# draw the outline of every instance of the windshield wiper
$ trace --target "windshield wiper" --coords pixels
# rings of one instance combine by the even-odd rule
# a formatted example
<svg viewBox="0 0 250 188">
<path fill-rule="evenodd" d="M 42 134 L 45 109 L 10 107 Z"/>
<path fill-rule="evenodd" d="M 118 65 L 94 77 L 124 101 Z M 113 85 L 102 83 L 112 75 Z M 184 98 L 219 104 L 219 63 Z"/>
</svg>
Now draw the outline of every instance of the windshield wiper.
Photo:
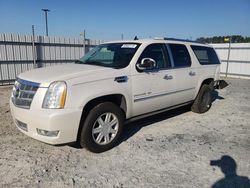
<svg viewBox="0 0 250 188">
<path fill-rule="evenodd" d="M 92 65 L 102 66 L 104 66 L 106 65 L 102 63 L 97 61 L 86 61 L 82 63 Z"/>
<path fill-rule="evenodd" d="M 74 62 L 81 64 L 86 64 L 90 65 L 99 66 L 105 67 L 116 68 L 112 66 L 98 61 L 91 60 L 83 61 L 78 60 Z"/>
</svg>

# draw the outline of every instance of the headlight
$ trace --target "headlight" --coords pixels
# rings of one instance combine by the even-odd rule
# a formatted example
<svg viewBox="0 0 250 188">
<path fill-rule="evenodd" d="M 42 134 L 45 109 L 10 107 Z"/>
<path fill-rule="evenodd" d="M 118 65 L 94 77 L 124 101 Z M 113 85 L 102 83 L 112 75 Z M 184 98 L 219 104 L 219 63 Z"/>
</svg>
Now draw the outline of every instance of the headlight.
<svg viewBox="0 0 250 188">
<path fill-rule="evenodd" d="M 64 108 L 66 98 L 67 88 L 66 83 L 62 81 L 59 81 L 51 83 L 46 93 L 43 103 L 42 107 L 45 108 L 55 109 L 59 109 Z"/>
</svg>

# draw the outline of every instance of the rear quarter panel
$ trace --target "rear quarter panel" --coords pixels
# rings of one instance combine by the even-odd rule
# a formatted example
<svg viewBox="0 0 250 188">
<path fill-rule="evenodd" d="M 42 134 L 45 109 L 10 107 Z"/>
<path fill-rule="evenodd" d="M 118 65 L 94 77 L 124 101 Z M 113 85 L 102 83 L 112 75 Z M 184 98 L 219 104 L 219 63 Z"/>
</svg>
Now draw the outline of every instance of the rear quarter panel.
<svg viewBox="0 0 250 188">
<path fill-rule="evenodd" d="M 191 47 L 190 46 L 191 45 L 190 43 L 189 48 L 188 47 L 192 61 L 192 66 L 195 70 L 197 74 L 197 82 L 195 94 L 194 98 L 194 100 L 197 95 L 200 89 L 201 85 L 204 80 L 209 79 L 211 78 L 215 80 L 219 80 L 220 76 L 220 64 L 202 65 L 199 62 Z M 200 45 L 202 46 L 209 47 L 206 45 Z"/>
</svg>

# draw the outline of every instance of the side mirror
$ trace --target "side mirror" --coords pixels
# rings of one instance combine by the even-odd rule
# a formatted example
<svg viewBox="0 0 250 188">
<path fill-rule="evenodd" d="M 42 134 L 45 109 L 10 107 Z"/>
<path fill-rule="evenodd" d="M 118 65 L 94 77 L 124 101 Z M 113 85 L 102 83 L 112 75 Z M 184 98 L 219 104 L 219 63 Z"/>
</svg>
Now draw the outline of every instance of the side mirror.
<svg viewBox="0 0 250 188">
<path fill-rule="evenodd" d="M 136 67 L 141 71 L 154 69 L 156 67 L 156 63 L 154 59 L 150 58 L 143 58 L 140 63 L 136 64 Z"/>
</svg>

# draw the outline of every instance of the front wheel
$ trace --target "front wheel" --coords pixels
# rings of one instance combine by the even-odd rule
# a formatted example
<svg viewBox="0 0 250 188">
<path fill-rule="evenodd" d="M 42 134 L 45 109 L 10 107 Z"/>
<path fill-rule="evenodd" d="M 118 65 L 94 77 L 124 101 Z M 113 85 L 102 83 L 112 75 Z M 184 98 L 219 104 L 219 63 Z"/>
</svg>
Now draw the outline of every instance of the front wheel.
<svg viewBox="0 0 250 188">
<path fill-rule="evenodd" d="M 199 113 L 203 113 L 207 112 L 210 108 L 212 104 L 212 90 L 210 86 L 205 84 L 201 86 L 201 88 L 193 104 L 192 105 L 191 110 L 194 112 Z"/>
<path fill-rule="evenodd" d="M 112 148 L 115 146 L 121 134 L 123 126 L 124 118 L 123 112 L 122 111 L 118 106 L 113 103 L 109 102 L 105 102 L 96 106 L 91 110 L 90 111 L 83 125 L 83 126 L 80 138 L 80 146 L 85 147 L 89 150 L 93 152 L 98 153 L 103 152 Z"/>
</svg>

